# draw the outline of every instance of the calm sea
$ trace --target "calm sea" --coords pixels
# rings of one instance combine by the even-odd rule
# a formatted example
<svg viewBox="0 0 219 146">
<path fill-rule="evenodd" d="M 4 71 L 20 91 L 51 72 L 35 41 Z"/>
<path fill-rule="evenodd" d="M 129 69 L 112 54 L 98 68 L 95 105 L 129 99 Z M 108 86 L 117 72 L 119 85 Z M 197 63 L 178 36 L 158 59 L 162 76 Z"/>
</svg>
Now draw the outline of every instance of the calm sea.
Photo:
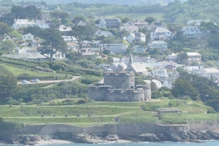
<svg viewBox="0 0 219 146">
<path fill-rule="evenodd" d="M 209 142 L 201 143 L 174 143 L 170 142 L 158 143 L 148 143 L 150 142 L 142 143 L 136 143 L 120 144 L 70 144 L 54 145 L 47 145 L 50 146 L 219 146 L 219 141 L 207 141 Z M 21 145 L 4 145 L 7 146 L 23 146 Z M 41 146 L 48 146 L 46 145 L 38 145 Z M 2 145 L 0 145 L 0 146 L 4 146 Z"/>
</svg>

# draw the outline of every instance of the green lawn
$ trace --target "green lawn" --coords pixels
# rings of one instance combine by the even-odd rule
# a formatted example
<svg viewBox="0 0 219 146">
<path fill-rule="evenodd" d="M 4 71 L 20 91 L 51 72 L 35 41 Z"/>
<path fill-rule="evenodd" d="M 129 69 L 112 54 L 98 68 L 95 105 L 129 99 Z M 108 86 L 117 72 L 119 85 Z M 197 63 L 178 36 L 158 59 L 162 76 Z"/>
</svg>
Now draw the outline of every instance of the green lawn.
<svg viewBox="0 0 219 146">
<path fill-rule="evenodd" d="M 118 16 L 128 17 L 133 20 L 144 20 L 147 16 L 151 16 L 155 18 L 157 20 L 163 20 L 163 14 L 161 13 L 120 13 L 116 14 L 110 15 L 105 15 L 101 17 L 112 18 Z"/>
<path fill-rule="evenodd" d="M 46 124 L 50 123 L 65 124 L 80 126 L 84 126 L 101 125 L 108 123 L 133 123 L 137 122 L 158 123 L 173 123 L 177 124 L 184 123 L 192 121 L 207 121 L 216 120 L 219 118 L 219 114 L 206 114 L 208 108 L 200 102 L 197 102 L 189 100 L 175 100 L 165 99 L 163 100 L 160 99 L 156 100 L 152 100 L 149 102 L 140 103 L 142 102 L 127 103 L 111 102 L 91 102 L 83 104 L 75 105 L 61 105 L 59 106 L 55 105 L 43 104 L 39 106 L 33 105 L 16 105 L 10 106 L 8 105 L 0 106 L 0 116 L 4 121 L 9 122 L 20 124 Z M 181 113 L 171 113 L 158 115 L 155 111 L 157 109 L 167 109 L 178 109 L 182 111 Z M 41 117 L 42 113 L 45 116 Z M 78 118 L 77 114 L 81 115 Z M 69 115 L 66 118 L 65 115 Z"/>
<path fill-rule="evenodd" d="M 4 68 L 5 69 L 9 72 L 13 74 L 13 75 L 17 77 L 18 76 L 24 74 L 28 74 L 29 76 L 42 77 L 50 77 L 57 76 L 61 78 L 64 78 L 66 74 L 55 73 L 49 72 L 45 72 L 37 70 L 32 70 L 29 68 L 24 68 L 16 67 L 11 65 L 5 64 L 0 63 L 0 68 Z"/>
</svg>

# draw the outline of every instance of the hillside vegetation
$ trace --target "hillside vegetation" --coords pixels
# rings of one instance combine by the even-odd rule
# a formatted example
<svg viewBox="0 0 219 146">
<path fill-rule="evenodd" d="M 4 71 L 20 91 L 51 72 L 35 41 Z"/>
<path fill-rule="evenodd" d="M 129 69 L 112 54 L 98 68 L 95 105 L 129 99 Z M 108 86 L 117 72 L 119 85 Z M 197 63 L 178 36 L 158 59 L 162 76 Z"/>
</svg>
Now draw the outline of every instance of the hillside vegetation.
<svg viewBox="0 0 219 146">
<path fill-rule="evenodd" d="M 202 1 L 194 0 L 190 0 L 184 3 L 182 3 L 178 0 L 176 0 L 176 1 L 169 4 L 167 9 L 165 10 L 165 14 L 164 16 L 167 22 L 186 22 L 191 19 L 207 19 L 209 20 L 218 22 L 219 20 L 219 13 L 218 8 L 219 10 L 218 0 L 200 0 Z"/>
<path fill-rule="evenodd" d="M 138 122 L 157 123 L 174 124 L 186 123 L 192 121 L 210 121 L 219 119 L 219 114 L 214 114 L 212 109 L 206 106 L 201 103 L 189 100 L 182 100 L 176 99 L 172 100 L 166 99 L 161 99 L 153 100 L 149 102 L 141 103 L 123 103 L 101 102 L 94 102 L 90 101 L 80 104 L 80 99 L 75 98 L 71 100 L 55 100 L 51 102 L 38 105 L 17 105 L 10 106 L 6 105 L 0 106 L 0 113 L 1 117 L 4 121 L 19 124 L 40 124 L 57 123 L 74 125 L 78 126 L 99 125 L 110 123 L 134 123 Z M 180 113 L 164 113 L 159 115 L 154 111 L 158 109 L 169 110 L 173 110 L 177 109 L 181 111 Z M 64 105 L 65 102 L 68 105 Z"/>
</svg>

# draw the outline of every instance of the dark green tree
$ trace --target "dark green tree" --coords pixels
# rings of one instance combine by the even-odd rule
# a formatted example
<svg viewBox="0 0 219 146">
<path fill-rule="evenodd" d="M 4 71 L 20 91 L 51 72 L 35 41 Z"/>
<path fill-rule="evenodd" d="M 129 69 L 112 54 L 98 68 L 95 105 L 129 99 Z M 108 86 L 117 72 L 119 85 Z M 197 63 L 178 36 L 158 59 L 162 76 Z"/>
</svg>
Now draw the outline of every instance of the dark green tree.
<svg viewBox="0 0 219 146">
<path fill-rule="evenodd" d="M 173 86 L 172 91 L 172 95 L 177 98 L 180 98 L 188 96 L 189 97 L 193 100 L 198 100 L 200 99 L 198 91 L 197 92 L 196 88 L 194 88 L 190 82 L 181 78 L 180 78 L 176 80 Z"/>
<path fill-rule="evenodd" d="M 40 17 L 41 13 L 41 10 L 32 5 L 30 5 L 24 8 L 26 12 L 26 17 L 29 19 L 35 19 L 39 17 Z"/>
<path fill-rule="evenodd" d="M 73 36 L 77 39 L 78 49 L 78 53 L 81 54 L 82 54 L 82 50 L 84 43 L 85 40 L 92 40 L 92 38 L 94 34 L 95 30 L 92 26 L 86 25 L 84 26 L 75 26 L 73 27 L 71 32 L 69 34 Z"/>
<path fill-rule="evenodd" d="M 154 17 L 150 16 L 148 17 L 146 17 L 145 20 L 147 22 L 150 24 L 156 20 Z"/>
<path fill-rule="evenodd" d="M 27 13 L 23 7 L 21 6 L 13 6 L 11 10 L 11 14 L 13 14 L 14 15 L 16 19 L 25 19 L 27 17 Z"/>
<path fill-rule="evenodd" d="M 0 35 L 8 34 L 11 30 L 12 32 L 12 30 L 8 25 L 4 23 L 0 23 Z"/>
<path fill-rule="evenodd" d="M 13 76 L 9 75 L 0 75 L 0 90 L 1 88 L 0 93 L 0 97 L 1 99 L 5 98 L 9 98 L 13 93 L 15 90 L 17 85 L 16 80 Z"/>
<path fill-rule="evenodd" d="M 87 20 L 86 16 L 82 15 L 79 15 L 75 16 L 75 17 L 72 21 L 76 26 L 80 21 L 84 22 L 88 21 Z"/>
<path fill-rule="evenodd" d="M 54 54 L 58 51 L 62 52 L 66 52 L 67 48 L 67 46 L 62 37 L 61 32 L 56 29 L 51 28 L 49 29 L 45 29 L 41 37 L 45 40 L 44 41 L 43 45 L 40 49 L 43 55 L 44 54 L 50 54 L 50 57 L 49 58 L 51 62 L 52 60 L 53 53 Z"/>
</svg>

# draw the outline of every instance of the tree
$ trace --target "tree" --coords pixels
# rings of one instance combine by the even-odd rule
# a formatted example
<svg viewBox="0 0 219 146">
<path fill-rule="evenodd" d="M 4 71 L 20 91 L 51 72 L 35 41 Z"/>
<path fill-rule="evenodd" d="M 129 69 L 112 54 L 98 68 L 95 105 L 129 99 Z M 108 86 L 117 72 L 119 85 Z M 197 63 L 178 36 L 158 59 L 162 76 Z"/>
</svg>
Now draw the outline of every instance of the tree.
<svg viewBox="0 0 219 146">
<path fill-rule="evenodd" d="M 16 80 L 13 76 L 9 75 L 0 75 L 0 90 L 1 88 L 0 93 L 0 97 L 1 99 L 5 98 L 9 98 L 15 90 L 16 88 L 16 84 L 17 86 Z"/>
<path fill-rule="evenodd" d="M 0 21 L 3 22 L 8 25 L 11 26 L 13 25 L 15 17 L 15 15 L 11 13 L 8 13 L 0 17 Z"/>
<path fill-rule="evenodd" d="M 0 35 L 8 34 L 11 30 L 12 32 L 12 30 L 8 25 L 4 23 L 0 23 Z"/>
<path fill-rule="evenodd" d="M 81 54 L 82 54 L 82 50 L 84 43 L 85 40 L 91 40 L 94 34 L 94 29 L 93 27 L 89 25 L 84 25 L 86 26 L 75 26 L 73 27 L 71 33 L 70 31 L 70 35 L 74 36 L 77 40 L 78 48 L 78 53 Z"/>
<path fill-rule="evenodd" d="M 62 19 L 70 17 L 68 16 L 70 15 L 66 12 L 58 10 L 54 10 L 56 11 L 50 12 L 51 17 L 59 19 L 59 18 Z"/>
<path fill-rule="evenodd" d="M 63 52 L 65 52 L 67 49 L 66 43 L 64 41 L 60 32 L 56 29 L 51 28 L 49 29 L 45 29 L 41 37 L 44 39 L 43 47 L 41 48 L 40 49 L 43 55 L 44 54 L 50 54 L 50 58 L 49 56 L 50 61 L 52 61 L 52 58 L 54 54 L 58 51 Z"/>
<path fill-rule="evenodd" d="M 16 47 L 14 43 L 14 42 L 11 41 L 11 40 L 7 40 L 3 42 L 2 41 L 1 48 L 2 50 L 6 52 L 12 52 L 15 48 Z"/>
<path fill-rule="evenodd" d="M 178 78 L 175 82 L 173 86 L 172 91 L 171 91 L 173 96 L 177 98 L 185 97 L 188 96 L 193 100 L 198 100 L 200 99 L 199 95 L 200 96 L 198 92 L 195 87 L 191 84 L 192 83 L 188 81 L 181 78 Z"/>
<path fill-rule="evenodd" d="M 35 26 L 31 26 L 33 27 L 29 27 L 23 28 L 23 32 L 24 34 L 31 33 L 31 34 L 36 36 L 39 37 L 43 35 L 44 31 L 44 30 L 39 27 Z"/>
<path fill-rule="evenodd" d="M 87 20 L 86 16 L 82 15 L 77 15 L 72 21 L 73 23 L 77 25 L 80 21 L 84 22 L 88 21 Z"/>
<path fill-rule="evenodd" d="M 153 18 L 155 17 L 150 16 L 148 17 L 146 17 L 145 20 L 147 22 L 150 24 L 157 19 Z"/>
<path fill-rule="evenodd" d="M 27 15 L 27 14 L 25 10 L 22 6 L 13 6 L 11 10 L 11 14 L 13 14 L 14 15 L 16 19 L 25 19 Z"/>
<path fill-rule="evenodd" d="M 41 13 L 40 9 L 39 9 L 32 5 L 30 5 L 24 8 L 26 12 L 26 17 L 29 19 L 33 19 L 38 18 L 41 14 Z"/>
</svg>

